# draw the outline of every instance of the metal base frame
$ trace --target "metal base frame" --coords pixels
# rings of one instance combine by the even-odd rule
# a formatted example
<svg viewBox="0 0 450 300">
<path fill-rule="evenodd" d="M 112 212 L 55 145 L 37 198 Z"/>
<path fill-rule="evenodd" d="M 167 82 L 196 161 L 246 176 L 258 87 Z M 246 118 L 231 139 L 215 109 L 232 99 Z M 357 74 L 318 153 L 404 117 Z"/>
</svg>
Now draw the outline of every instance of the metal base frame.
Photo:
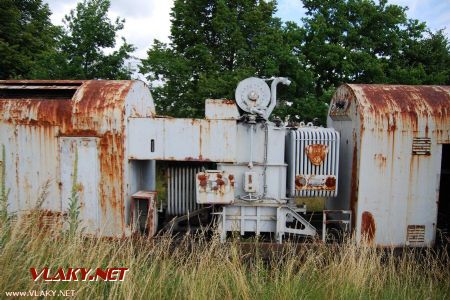
<svg viewBox="0 0 450 300">
<path fill-rule="evenodd" d="M 215 213 L 219 218 L 218 226 L 222 242 L 225 242 L 226 238 L 228 232 L 240 232 L 241 236 L 247 233 L 255 233 L 257 237 L 262 233 L 274 233 L 277 243 L 282 243 L 285 234 L 292 234 L 300 236 L 309 236 L 313 237 L 317 235 L 316 228 L 313 226 L 292 208 L 286 205 L 272 204 L 262 205 L 244 204 L 222 206 L 222 211 Z M 288 226 L 293 223 L 301 226 Z"/>
</svg>

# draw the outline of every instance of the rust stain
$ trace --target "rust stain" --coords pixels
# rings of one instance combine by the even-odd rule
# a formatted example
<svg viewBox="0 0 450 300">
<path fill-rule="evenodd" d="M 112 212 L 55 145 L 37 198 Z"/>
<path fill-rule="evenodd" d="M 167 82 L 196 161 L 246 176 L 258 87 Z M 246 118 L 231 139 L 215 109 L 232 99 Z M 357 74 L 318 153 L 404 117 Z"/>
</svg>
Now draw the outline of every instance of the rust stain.
<svg viewBox="0 0 450 300">
<path fill-rule="evenodd" d="M 102 218 L 113 219 L 115 228 L 111 231 L 117 233 L 125 230 L 125 186 L 124 182 L 125 160 L 124 154 L 125 126 L 125 99 L 134 81 L 111 81 L 101 80 L 79 81 L 16 81 L 0 81 L 0 118 L 2 122 L 11 124 L 16 127 L 14 134 L 17 135 L 17 126 L 25 125 L 31 128 L 44 128 L 45 134 L 43 135 L 46 143 L 55 143 L 57 136 L 68 136 L 99 137 L 98 147 L 100 170 L 100 178 L 99 189 Z M 17 153 L 14 161 L 17 166 L 19 159 Z M 21 94 L 30 96 L 20 98 Z M 20 175 L 16 171 L 16 177 Z M 18 184 L 20 179 L 16 178 Z"/>
<path fill-rule="evenodd" d="M 221 178 L 219 178 L 216 180 L 216 184 L 220 187 L 225 185 L 224 179 L 223 181 Z"/>
<path fill-rule="evenodd" d="M 199 174 L 198 177 L 199 182 L 200 180 L 200 185 L 202 188 L 206 188 L 207 184 L 207 176 L 204 174 Z"/>
<path fill-rule="evenodd" d="M 47 231 L 51 232 L 55 231 L 59 232 L 62 228 L 64 218 L 66 218 L 68 214 L 59 211 L 55 211 L 43 209 L 39 209 L 37 210 L 33 210 L 24 215 L 25 219 L 30 219 L 36 222 L 36 226 Z"/>
<path fill-rule="evenodd" d="M 234 187 L 235 183 L 234 179 L 234 175 L 230 174 L 228 177 L 228 178 L 230 182 L 231 187 Z"/>
<path fill-rule="evenodd" d="M 208 162 L 212 160 L 204 158 L 203 158 L 202 154 L 201 156 L 200 154 L 198 158 L 192 157 L 185 157 L 183 161 L 197 161 Z M 168 157 L 163 160 L 176 160 L 176 159 L 172 157 Z"/>
<path fill-rule="evenodd" d="M 382 170 L 386 170 L 386 167 L 387 157 L 380 153 L 374 155 L 374 160 L 375 160 L 378 167 Z"/>
<path fill-rule="evenodd" d="M 371 242 L 374 240 L 376 229 L 375 221 L 372 214 L 368 211 L 364 211 L 362 214 L 361 227 L 361 234 L 362 238 L 367 240 L 367 242 Z"/>
<path fill-rule="evenodd" d="M 325 185 L 330 189 L 334 189 L 336 186 L 336 178 L 334 177 L 327 177 L 326 182 L 325 180 Z"/>
<path fill-rule="evenodd" d="M 235 101 L 233 100 L 228 99 L 224 99 L 222 102 L 223 104 L 228 105 L 235 105 Z"/>
<path fill-rule="evenodd" d="M 306 182 L 305 178 L 302 176 L 298 175 L 296 176 L 295 177 L 295 186 L 296 190 L 300 190 L 305 186 Z"/>
<path fill-rule="evenodd" d="M 309 160 L 312 164 L 316 166 L 320 166 L 323 162 L 328 152 L 328 146 L 323 144 L 312 144 L 305 147 L 305 152 Z"/>
<path fill-rule="evenodd" d="M 32 85 L 51 86 L 70 85 L 78 86 L 87 80 L 0 80 L 0 85 L 16 85 L 21 84 L 21 85 L 25 84 Z"/>
</svg>

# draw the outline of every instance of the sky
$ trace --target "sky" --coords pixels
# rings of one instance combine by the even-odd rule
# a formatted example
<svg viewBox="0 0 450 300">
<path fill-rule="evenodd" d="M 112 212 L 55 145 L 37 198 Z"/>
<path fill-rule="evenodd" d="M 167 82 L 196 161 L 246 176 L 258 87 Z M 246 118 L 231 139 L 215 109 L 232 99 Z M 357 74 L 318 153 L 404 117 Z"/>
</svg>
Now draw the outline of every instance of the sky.
<svg viewBox="0 0 450 300">
<path fill-rule="evenodd" d="M 164 42 L 168 42 L 170 33 L 170 10 L 173 5 L 173 0 L 111 0 L 110 17 L 114 19 L 119 16 L 126 19 L 125 26 L 119 33 L 118 42 L 121 37 L 125 37 L 128 43 L 135 45 L 138 48 L 134 54 L 137 58 L 144 58 L 154 39 L 157 39 Z M 418 19 L 427 23 L 428 27 L 434 31 L 439 29 L 446 28 L 445 33 L 450 37 L 450 0 L 390 0 L 387 2 L 409 7 L 407 13 L 408 17 Z M 300 23 L 305 11 L 300 0 L 278 0 L 278 9 L 276 16 L 281 18 L 284 21 L 292 21 Z M 61 26 L 63 17 L 76 7 L 77 0 L 44 0 L 44 2 L 49 4 L 52 14 L 51 19 L 54 24 Z"/>
</svg>

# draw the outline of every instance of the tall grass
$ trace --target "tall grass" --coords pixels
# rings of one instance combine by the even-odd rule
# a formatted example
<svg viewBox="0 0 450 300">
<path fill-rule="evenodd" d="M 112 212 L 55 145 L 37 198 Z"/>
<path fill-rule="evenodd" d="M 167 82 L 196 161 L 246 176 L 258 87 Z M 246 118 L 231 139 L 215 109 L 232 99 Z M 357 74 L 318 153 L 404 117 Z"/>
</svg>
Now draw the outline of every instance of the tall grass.
<svg viewBox="0 0 450 300">
<path fill-rule="evenodd" d="M 75 289 L 77 298 L 86 299 L 106 298 L 117 299 L 371 299 L 450 299 L 450 261 L 446 252 L 438 253 L 430 249 L 422 251 L 405 249 L 402 254 L 395 254 L 391 251 L 382 251 L 366 246 L 357 246 L 351 242 L 338 245 L 306 244 L 299 246 L 288 244 L 277 252 L 261 251 L 257 241 L 252 249 L 244 250 L 236 241 L 220 244 L 218 236 L 208 237 L 204 234 L 176 237 L 168 235 L 151 239 L 106 239 L 82 237 L 38 228 L 39 213 L 20 219 L 10 228 L 2 226 L 2 230 L 10 230 L 0 249 L 0 291 L 53 290 Z M 55 271 L 59 267 L 85 267 L 90 268 L 125 267 L 130 269 L 123 282 L 34 282 L 29 271 L 31 267 L 39 268 L 48 267 Z"/>
<path fill-rule="evenodd" d="M 370 246 L 358 246 L 352 241 L 337 245 L 325 245 L 318 243 L 297 245 L 288 243 L 277 251 L 265 250 L 257 240 L 251 247 L 243 247 L 235 241 L 222 244 L 217 234 L 212 236 L 204 233 L 182 236 L 163 235 L 152 239 L 143 238 L 109 239 L 90 237 L 75 234 L 78 224 L 77 170 L 74 169 L 73 187 L 71 195 L 73 211 L 68 213 L 69 230 L 64 231 L 61 222 L 57 221 L 55 228 L 49 228 L 47 223 L 42 220 L 49 216 L 40 208 L 48 194 L 49 181 L 45 183 L 38 197 L 34 210 L 30 213 L 14 219 L 6 215 L 8 193 L 4 181 L 5 170 L 3 165 L 0 171 L 3 176 L 0 182 L 0 256 L 0 299 L 5 298 L 5 292 L 59 290 L 75 290 L 76 297 L 82 299 L 108 298 L 113 299 L 371 299 L 450 299 L 450 259 L 446 251 L 404 249 L 400 255 L 390 251 L 382 251 Z M 30 268 L 40 269 L 49 267 L 53 274 L 60 268 L 106 268 L 121 267 L 130 269 L 123 282 L 75 282 L 59 281 L 53 282 L 33 281 Z M 4 162 L 4 149 L 2 156 Z"/>
</svg>

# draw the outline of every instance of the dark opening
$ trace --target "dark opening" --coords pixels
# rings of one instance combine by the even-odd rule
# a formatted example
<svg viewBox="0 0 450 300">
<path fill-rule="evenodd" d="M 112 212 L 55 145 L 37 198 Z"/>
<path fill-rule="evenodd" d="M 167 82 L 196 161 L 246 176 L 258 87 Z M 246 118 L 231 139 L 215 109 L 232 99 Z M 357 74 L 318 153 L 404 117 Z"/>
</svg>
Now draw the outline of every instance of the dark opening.
<svg viewBox="0 0 450 300">
<path fill-rule="evenodd" d="M 449 242 L 450 236 L 450 171 L 450 144 L 442 144 L 442 151 L 441 174 L 440 178 L 439 201 L 438 206 L 437 231 L 437 235 L 438 241 L 445 242 L 445 241 Z"/>
<path fill-rule="evenodd" d="M 148 234 L 147 224 L 148 220 L 148 217 L 149 203 L 148 199 L 134 199 L 135 203 L 135 210 L 137 218 L 136 226 L 137 226 L 140 234 Z"/>
<path fill-rule="evenodd" d="M 155 144 L 154 139 L 151 139 L 151 143 L 149 144 L 151 144 L 150 148 L 152 149 L 150 149 L 152 153 L 153 152 L 155 151 Z"/>
</svg>

